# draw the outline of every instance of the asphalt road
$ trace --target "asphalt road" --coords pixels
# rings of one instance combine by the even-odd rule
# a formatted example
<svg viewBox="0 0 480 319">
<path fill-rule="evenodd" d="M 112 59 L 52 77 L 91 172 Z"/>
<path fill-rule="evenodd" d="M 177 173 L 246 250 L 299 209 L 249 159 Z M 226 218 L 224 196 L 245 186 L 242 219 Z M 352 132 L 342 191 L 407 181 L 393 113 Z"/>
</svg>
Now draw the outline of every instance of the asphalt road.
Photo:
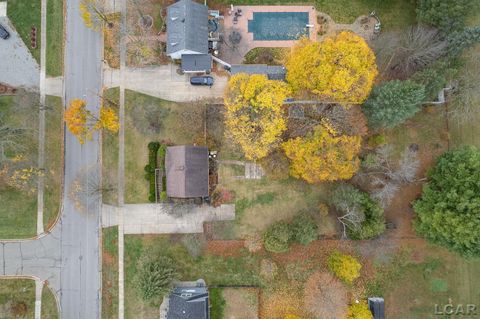
<svg viewBox="0 0 480 319">
<path fill-rule="evenodd" d="M 59 295 L 61 317 L 68 319 L 98 319 L 101 315 L 101 296 L 100 229 L 101 225 L 100 200 L 89 203 L 88 209 L 79 211 L 69 197 L 70 186 L 75 179 L 87 169 L 101 168 L 98 135 L 94 136 L 94 140 L 82 145 L 67 131 L 65 137 L 65 165 L 64 194 L 61 219 L 49 234 L 42 236 L 38 239 L 12 242 L 0 242 L 0 276 L 34 276 L 42 280 L 48 281 L 49 286 Z M 100 102 L 99 94 L 102 86 L 101 53 L 101 35 L 90 30 L 85 27 L 79 13 L 79 0 L 67 0 L 64 86 L 65 104 L 76 98 L 85 99 L 89 108 L 93 113 L 97 113 Z"/>
<path fill-rule="evenodd" d="M 64 202 L 61 223 L 61 250 L 62 262 L 60 282 L 61 295 L 60 295 L 62 318 L 75 319 L 91 319 L 100 318 L 101 282 L 100 245 L 99 241 L 100 229 L 100 202 L 91 202 L 86 211 L 77 210 L 68 195 L 71 183 L 85 168 L 100 167 L 98 135 L 94 136 L 94 140 L 81 145 L 70 133 L 66 131 L 65 146 L 65 171 Z M 100 33 L 87 29 L 84 24 L 79 13 L 79 0 L 67 0 L 66 17 L 65 67 L 64 80 L 65 104 L 76 98 L 85 99 L 89 108 L 92 112 L 97 113 L 100 102 L 99 96 L 102 85 L 101 51 L 102 49 Z"/>
</svg>

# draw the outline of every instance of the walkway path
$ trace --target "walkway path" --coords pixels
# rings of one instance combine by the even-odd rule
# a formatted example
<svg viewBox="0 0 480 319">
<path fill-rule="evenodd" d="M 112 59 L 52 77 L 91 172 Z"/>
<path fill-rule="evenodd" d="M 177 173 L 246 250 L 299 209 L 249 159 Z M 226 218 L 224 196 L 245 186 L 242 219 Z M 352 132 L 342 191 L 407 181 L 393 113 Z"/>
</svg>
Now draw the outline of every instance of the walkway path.
<svg viewBox="0 0 480 319">
<path fill-rule="evenodd" d="M 235 220 L 235 205 L 222 205 L 216 208 L 208 205 L 182 205 L 166 203 L 164 204 L 126 204 L 121 208 L 114 206 L 104 204 L 102 207 L 102 227 L 118 226 L 123 226 L 124 234 L 162 234 L 185 233 L 202 233 L 204 222 L 212 221 Z"/>
<path fill-rule="evenodd" d="M 41 312 L 42 300 L 41 302 L 42 297 L 42 293 L 44 282 L 39 279 L 36 279 L 35 282 L 35 307 L 34 318 L 37 319 L 41 319 Z"/>
<path fill-rule="evenodd" d="M 176 73 L 177 66 L 172 64 L 138 69 L 125 67 L 120 69 L 106 69 L 104 73 L 104 85 L 107 87 L 117 87 L 122 86 L 126 89 L 132 90 L 167 100 L 179 102 L 187 101 L 191 101 L 204 98 L 222 98 L 229 77 L 222 77 L 212 74 L 215 80 L 215 84 L 210 88 L 206 86 L 192 86 L 189 82 L 189 77 L 186 75 L 180 75 Z"/>
</svg>

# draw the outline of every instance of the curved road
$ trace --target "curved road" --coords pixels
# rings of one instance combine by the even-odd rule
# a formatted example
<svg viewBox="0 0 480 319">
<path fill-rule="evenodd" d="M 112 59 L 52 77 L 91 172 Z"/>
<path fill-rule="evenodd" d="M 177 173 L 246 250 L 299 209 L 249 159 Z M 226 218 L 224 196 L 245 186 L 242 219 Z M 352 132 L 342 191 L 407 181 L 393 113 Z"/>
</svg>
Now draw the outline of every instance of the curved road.
<svg viewBox="0 0 480 319">
<path fill-rule="evenodd" d="M 98 136 L 94 136 L 94 140 L 83 145 L 79 144 L 75 137 L 66 132 L 65 137 L 65 169 L 64 192 L 61 218 L 51 232 L 35 240 L 0 243 L 0 276 L 33 276 L 48 281 L 50 287 L 57 292 L 60 302 L 61 317 L 67 319 L 93 319 L 100 318 L 101 265 L 100 260 L 100 202 L 92 202 L 86 211 L 78 211 L 68 196 L 69 185 L 83 169 L 94 166 L 101 167 Z M 88 29 L 84 25 L 78 9 L 80 0 L 66 0 L 66 27 L 64 89 L 64 100 L 67 105 L 71 99 L 78 98 L 85 99 L 91 111 L 97 114 L 100 101 L 99 95 L 102 85 L 102 42 L 101 34 Z"/>
</svg>

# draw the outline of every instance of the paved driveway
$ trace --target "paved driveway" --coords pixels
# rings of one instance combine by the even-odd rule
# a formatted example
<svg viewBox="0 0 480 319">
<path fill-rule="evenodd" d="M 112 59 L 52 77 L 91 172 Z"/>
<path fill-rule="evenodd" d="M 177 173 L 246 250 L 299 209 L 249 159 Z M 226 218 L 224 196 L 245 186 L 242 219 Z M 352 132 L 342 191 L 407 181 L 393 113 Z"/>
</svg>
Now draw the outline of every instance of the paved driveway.
<svg viewBox="0 0 480 319">
<path fill-rule="evenodd" d="M 190 101 L 206 98 L 222 98 L 228 79 L 226 76 L 221 77 L 211 74 L 215 79 L 215 83 L 211 88 L 206 86 L 192 86 L 189 82 L 189 75 L 178 75 L 176 72 L 176 66 L 170 64 L 157 67 L 141 68 L 127 68 L 120 73 L 120 70 L 114 69 L 106 69 L 104 72 L 104 85 L 107 87 L 118 87 L 122 82 L 125 88 L 167 100 L 179 102 Z"/>
<path fill-rule="evenodd" d="M 6 83 L 15 87 L 24 87 L 33 90 L 38 90 L 39 85 L 40 71 L 39 66 L 12 25 L 7 17 L 0 17 L 0 23 L 10 32 L 11 36 L 8 40 L 0 39 L 0 82 Z"/>
</svg>

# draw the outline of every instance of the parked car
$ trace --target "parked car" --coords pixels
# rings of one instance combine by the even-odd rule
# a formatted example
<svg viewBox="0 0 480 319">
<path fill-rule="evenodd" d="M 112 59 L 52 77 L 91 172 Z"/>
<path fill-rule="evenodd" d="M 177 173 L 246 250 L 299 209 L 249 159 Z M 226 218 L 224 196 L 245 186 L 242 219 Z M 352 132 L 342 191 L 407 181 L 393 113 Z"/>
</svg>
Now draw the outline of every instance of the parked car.
<svg viewBox="0 0 480 319">
<path fill-rule="evenodd" d="M 5 39 L 5 40 L 9 38 L 10 36 L 9 32 L 1 25 L 0 26 L 0 38 Z"/>
<path fill-rule="evenodd" d="M 190 78 L 190 83 L 193 85 L 202 85 L 211 86 L 214 84 L 214 80 L 213 77 L 209 76 L 194 76 Z"/>
</svg>

